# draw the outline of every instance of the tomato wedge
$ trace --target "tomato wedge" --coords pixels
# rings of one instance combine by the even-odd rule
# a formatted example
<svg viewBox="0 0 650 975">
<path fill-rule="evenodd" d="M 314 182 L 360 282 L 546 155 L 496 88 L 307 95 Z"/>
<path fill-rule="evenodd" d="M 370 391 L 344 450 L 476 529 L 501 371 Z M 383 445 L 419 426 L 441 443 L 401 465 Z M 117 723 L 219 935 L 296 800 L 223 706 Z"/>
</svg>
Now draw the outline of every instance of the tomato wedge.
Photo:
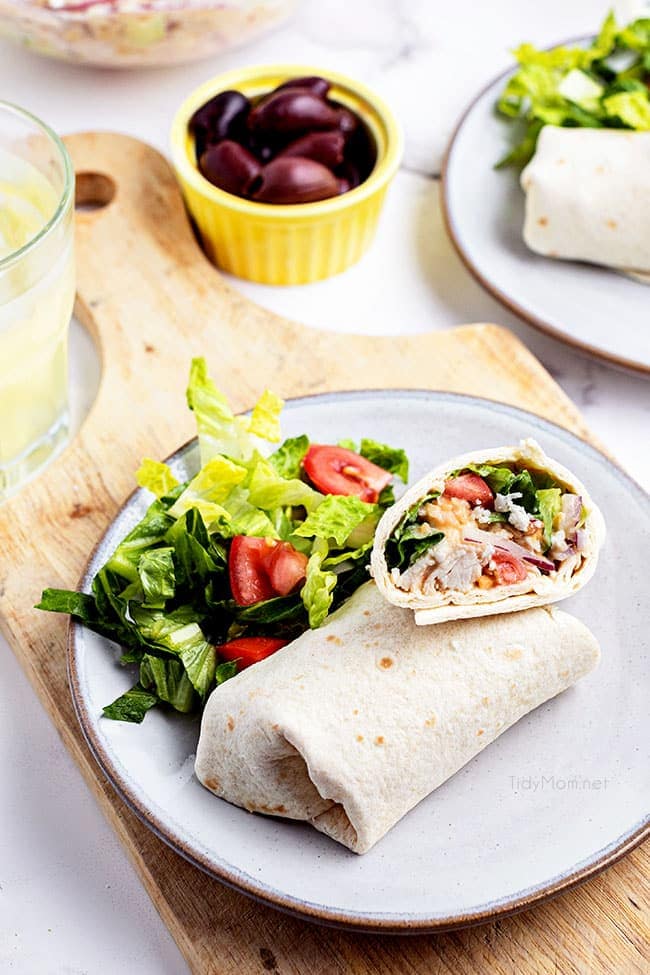
<svg viewBox="0 0 650 975">
<path fill-rule="evenodd" d="M 239 605 L 247 606 L 272 597 L 275 593 L 265 567 L 265 562 L 269 551 L 274 545 L 273 541 L 263 538 L 244 536 L 236 536 L 232 539 L 228 563 L 230 585 L 234 601 Z"/>
<path fill-rule="evenodd" d="M 313 444 L 310 447 L 303 461 L 303 467 L 310 480 L 317 489 L 325 494 L 344 495 L 355 495 L 370 503 L 376 503 L 381 492 L 392 479 L 392 474 L 353 451 L 338 446 Z"/>
<path fill-rule="evenodd" d="M 491 505 L 495 496 L 485 480 L 475 473 L 465 473 L 445 481 L 444 495 L 465 500 L 472 504 Z"/>
<path fill-rule="evenodd" d="M 238 661 L 239 665 L 238 669 L 241 670 L 271 655 L 286 645 L 288 641 L 269 637 L 240 637 L 217 647 L 217 651 L 220 657 L 227 661 Z"/>
<path fill-rule="evenodd" d="M 525 563 L 510 553 L 500 549 L 496 549 L 490 559 L 496 564 L 495 571 L 496 580 L 498 585 L 508 585 L 523 581 L 527 578 L 528 572 Z"/>
<path fill-rule="evenodd" d="M 307 557 L 293 548 L 289 543 L 263 538 L 244 536 L 236 536 L 232 539 L 228 563 L 230 585 L 234 601 L 239 605 L 246 606 L 277 596 L 284 596 L 292 592 L 305 577 L 307 562 Z"/>
<path fill-rule="evenodd" d="M 285 596 L 292 592 L 305 578 L 308 559 L 306 555 L 294 549 L 292 545 L 287 542 L 278 542 L 266 557 L 265 565 L 270 583 L 275 593 L 280 596 Z"/>
</svg>

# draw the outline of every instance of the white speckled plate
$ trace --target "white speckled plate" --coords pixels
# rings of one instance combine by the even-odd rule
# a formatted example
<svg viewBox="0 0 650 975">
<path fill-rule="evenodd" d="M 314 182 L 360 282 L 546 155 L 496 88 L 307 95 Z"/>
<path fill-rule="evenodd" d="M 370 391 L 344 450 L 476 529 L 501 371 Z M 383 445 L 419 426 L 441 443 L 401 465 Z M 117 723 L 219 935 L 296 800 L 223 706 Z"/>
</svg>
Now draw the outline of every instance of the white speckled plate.
<svg viewBox="0 0 650 975">
<path fill-rule="evenodd" d="M 502 303 L 536 327 L 561 340 L 615 364 L 650 375 L 650 286 L 605 268 L 584 263 L 556 260 L 539 256 L 528 249 L 522 238 L 525 200 L 517 169 L 495 170 L 494 165 L 511 146 L 513 125 L 495 115 L 494 105 L 511 72 L 505 72 L 480 93 L 463 116 L 450 143 L 443 168 L 443 210 L 448 232 L 463 262 L 480 283 Z"/>
<path fill-rule="evenodd" d="M 319 396 L 291 401 L 284 414 L 284 435 L 306 432 L 317 442 L 367 436 L 405 447 L 412 461 L 412 480 L 445 458 L 469 450 L 510 443 L 530 434 L 589 486 L 608 523 L 608 537 L 594 581 L 562 606 L 590 624 L 604 652 L 599 669 L 574 687 L 524 718 L 410 813 L 369 853 L 359 858 L 306 825 L 252 815 L 213 797 L 192 775 L 199 721 L 152 710 L 140 727 L 101 719 L 101 707 L 131 685 L 133 676 L 117 665 L 118 647 L 76 624 L 70 628 L 69 663 L 72 693 L 81 725 L 98 762 L 117 790 L 141 818 L 172 847 L 215 877 L 267 902 L 307 918 L 360 929 L 390 931 L 433 931 L 489 919 L 529 906 L 596 873 L 639 842 L 648 828 L 649 768 L 647 570 L 650 503 L 639 487 L 601 454 L 568 433 L 532 415 L 488 401 L 436 392 L 365 392 Z M 143 513 L 149 499 L 138 490 L 125 504 L 90 560 L 83 583 L 85 589 L 115 546 Z M 197 448 L 192 442 L 173 456 L 171 465 L 182 478 L 197 468 Z"/>
</svg>

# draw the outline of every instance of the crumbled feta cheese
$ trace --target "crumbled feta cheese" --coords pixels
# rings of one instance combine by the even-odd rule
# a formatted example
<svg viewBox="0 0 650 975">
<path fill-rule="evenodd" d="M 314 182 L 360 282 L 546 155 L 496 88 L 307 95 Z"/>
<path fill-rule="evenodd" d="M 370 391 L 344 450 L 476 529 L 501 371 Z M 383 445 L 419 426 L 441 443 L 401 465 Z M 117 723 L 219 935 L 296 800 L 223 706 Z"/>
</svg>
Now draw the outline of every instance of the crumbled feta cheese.
<svg viewBox="0 0 650 975">
<path fill-rule="evenodd" d="M 551 558 L 555 559 L 564 554 L 568 547 L 565 533 L 563 529 L 559 529 L 559 530 L 551 534 L 551 544 L 549 550 L 549 554 Z"/>
<path fill-rule="evenodd" d="M 491 512 L 479 505 L 474 510 L 474 516 L 477 523 L 482 524 L 489 524 L 491 516 Z"/>
<path fill-rule="evenodd" d="M 530 525 L 531 517 L 522 505 L 517 504 L 515 500 L 522 497 L 521 492 L 513 492 L 512 494 L 506 495 L 496 494 L 494 503 L 495 511 L 503 513 L 507 513 L 509 523 L 516 529 L 523 532 L 527 531 Z"/>
</svg>

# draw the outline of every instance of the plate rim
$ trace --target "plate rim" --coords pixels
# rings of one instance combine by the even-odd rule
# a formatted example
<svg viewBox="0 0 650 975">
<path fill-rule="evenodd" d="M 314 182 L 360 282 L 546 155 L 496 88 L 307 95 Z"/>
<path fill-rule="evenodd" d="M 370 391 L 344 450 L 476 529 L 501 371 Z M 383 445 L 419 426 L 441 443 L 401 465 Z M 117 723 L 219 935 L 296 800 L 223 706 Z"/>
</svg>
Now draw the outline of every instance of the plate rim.
<svg viewBox="0 0 650 975">
<path fill-rule="evenodd" d="M 541 332 L 560 342 L 569 345 L 583 354 L 587 354 L 618 368 L 643 376 L 650 376 L 650 366 L 605 350 L 588 342 L 570 336 L 523 306 L 503 291 L 480 271 L 462 244 L 453 216 L 448 194 L 448 182 L 453 152 L 462 129 L 479 102 L 487 93 L 514 73 L 516 65 L 505 69 L 482 86 L 466 107 L 455 125 L 444 152 L 440 174 L 441 190 L 441 207 L 444 224 L 449 238 L 462 263 L 480 285 L 510 311 Z M 549 46 L 546 50 L 559 45 L 565 46 L 590 41 L 595 35 L 589 34 L 570 38 Z"/>
<path fill-rule="evenodd" d="M 128 780 L 115 765 L 97 733 L 81 689 L 78 636 L 84 629 L 82 624 L 70 619 L 67 632 L 66 650 L 68 682 L 75 713 L 85 740 L 94 759 L 114 790 L 143 824 L 168 846 L 207 875 L 261 903 L 303 920 L 341 929 L 366 933 L 403 935 L 434 934 L 482 924 L 504 918 L 543 903 L 599 874 L 642 843 L 650 834 L 650 816 L 636 824 L 626 833 L 563 873 L 538 886 L 517 891 L 508 899 L 481 905 L 479 910 L 467 913 L 436 917 L 409 914 L 361 913 L 333 909 L 286 894 L 238 871 L 232 864 L 216 864 L 195 848 L 141 801 L 132 789 Z M 595 446 L 566 428 L 532 412 L 491 399 L 441 390 L 379 388 L 310 394 L 285 400 L 285 408 L 291 409 L 318 401 L 362 400 L 376 396 L 458 402 L 464 405 L 476 405 L 511 416 L 523 416 L 543 431 L 547 428 L 583 451 L 594 455 L 624 481 L 643 503 L 650 504 L 650 499 L 642 487 L 617 463 Z M 117 509 L 108 525 L 89 554 L 77 587 L 85 591 L 94 573 L 91 566 L 106 535 L 114 523 L 144 489 L 136 487 Z M 192 437 L 167 457 L 166 462 L 180 459 L 193 448 L 198 438 Z"/>
</svg>

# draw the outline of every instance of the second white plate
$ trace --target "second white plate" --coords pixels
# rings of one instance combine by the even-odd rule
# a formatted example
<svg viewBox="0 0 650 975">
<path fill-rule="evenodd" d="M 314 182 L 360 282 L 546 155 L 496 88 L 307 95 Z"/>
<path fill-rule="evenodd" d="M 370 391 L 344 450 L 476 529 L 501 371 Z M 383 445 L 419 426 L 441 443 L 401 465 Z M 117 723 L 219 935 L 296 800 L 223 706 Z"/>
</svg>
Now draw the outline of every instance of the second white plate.
<svg viewBox="0 0 650 975">
<path fill-rule="evenodd" d="M 608 269 L 583 263 L 553 260 L 536 255 L 526 247 L 522 235 L 525 202 L 517 169 L 495 170 L 493 165 L 510 149 L 513 126 L 495 114 L 495 104 L 511 71 L 497 77 L 472 103 L 461 120 L 449 146 L 443 170 L 443 209 L 449 234 L 462 260 L 479 282 L 501 302 L 530 323 L 560 339 L 615 364 L 650 375 L 650 287 Z"/>
</svg>

